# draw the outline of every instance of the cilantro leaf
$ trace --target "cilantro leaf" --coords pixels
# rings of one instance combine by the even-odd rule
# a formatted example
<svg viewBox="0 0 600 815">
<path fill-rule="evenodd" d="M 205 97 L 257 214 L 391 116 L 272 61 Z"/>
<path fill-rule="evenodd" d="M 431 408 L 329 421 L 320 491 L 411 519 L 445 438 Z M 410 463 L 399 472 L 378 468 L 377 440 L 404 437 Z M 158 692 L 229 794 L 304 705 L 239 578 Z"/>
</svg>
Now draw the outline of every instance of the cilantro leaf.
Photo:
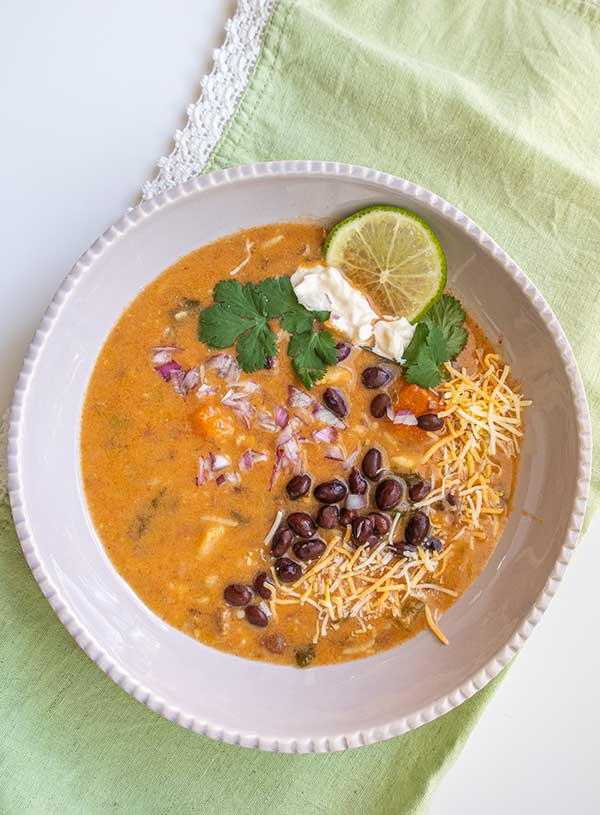
<svg viewBox="0 0 600 815">
<path fill-rule="evenodd" d="M 255 303 L 252 295 L 252 287 L 250 283 L 244 286 L 235 280 L 223 280 L 216 284 L 213 290 L 213 296 L 215 303 L 220 303 L 225 305 L 235 314 L 242 317 L 251 317 L 255 315 L 257 311 Z"/>
<path fill-rule="evenodd" d="M 428 334 L 428 327 L 424 322 L 419 322 L 416 327 L 411 341 L 405 350 L 403 356 L 407 367 L 415 363 L 420 349 L 425 342 Z"/>
<path fill-rule="evenodd" d="M 460 353 L 467 341 L 467 332 L 463 325 L 466 315 L 459 301 L 450 295 L 444 294 L 434 305 L 416 327 L 412 340 L 404 353 L 407 381 L 427 388 L 436 387 L 441 381 L 440 365 Z"/>
<path fill-rule="evenodd" d="M 292 286 L 290 277 L 285 275 L 277 278 L 269 278 L 256 285 L 257 289 L 264 301 L 264 314 L 269 318 L 274 318 L 279 317 L 299 304 Z"/>
<path fill-rule="evenodd" d="M 281 327 L 290 333 L 295 334 L 299 334 L 311 331 L 314 320 L 314 313 L 309 311 L 299 304 L 296 308 L 290 310 L 283 315 L 281 321 Z"/>
<path fill-rule="evenodd" d="M 232 346 L 240 334 L 247 330 L 250 326 L 248 321 L 236 314 L 233 310 L 221 303 L 209 307 L 202 312 L 199 319 L 198 332 L 199 339 L 214 348 L 227 348 Z"/>
<path fill-rule="evenodd" d="M 441 380 L 441 376 L 439 368 L 439 364 L 448 360 L 448 350 L 443 334 L 437 326 L 429 326 L 424 323 L 419 323 L 414 333 L 413 338 L 404 354 L 406 362 L 406 380 L 410 383 L 417 384 L 425 388 L 437 387 Z"/>
<path fill-rule="evenodd" d="M 448 347 L 444 336 L 438 327 L 434 325 L 430 326 L 426 340 L 426 345 L 435 363 L 438 364 L 445 362 L 449 359 Z"/>
<path fill-rule="evenodd" d="M 423 323 L 419 323 L 410 344 L 405 352 L 406 366 L 406 381 L 425 388 L 435 388 L 442 380 L 439 364 L 448 360 L 448 350 L 444 336 L 437 326 L 428 326 Z"/>
<path fill-rule="evenodd" d="M 326 366 L 335 364 L 337 360 L 337 351 L 334 338 L 329 331 L 321 331 L 317 332 L 307 331 L 302 333 L 292 334 L 288 346 L 288 353 L 291 358 L 294 370 L 307 389 L 312 388 L 313 384 L 323 378 L 326 372 Z"/>
<path fill-rule="evenodd" d="M 416 384 L 424 388 L 432 388 L 437 386 L 441 380 L 441 376 L 438 364 L 436 363 L 427 346 L 423 345 L 419 350 L 413 363 L 406 368 L 405 377 L 407 382 Z"/>
<path fill-rule="evenodd" d="M 453 359 L 462 351 L 466 344 L 468 336 L 467 332 L 463 325 L 466 317 L 465 312 L 459 300 L 448 294 L 443 294 L 441 298 L 436 302 L 424 317 L 424 321 L 428 326 L 438 328 L 446 343 L 449 359 Z"/>
<path fill-rule="evenodd" d="M 264 298 L 265 308 L 263 312 L 269 318 L 281 317 L 281 327 L 290 333 L 303 333 L 312 329 L 312 325 L 315 320 L 323 322 L 329 318 L 329 312 L 325 311 L 312 312 L 300 304 L 293 289 L 290 278 L 286 275 L 276 278 L 270 278 L 263 281 L 256 287 Z"/>
<path fill-rule="evenodd" d="M 256 325 L 255 328 L 241 335 L 237 343 L 237 360 L 241 369 L 247 372 L 251 372 L 264 368 L 267 360 L 267 356 L 275 356 L 277 353 L 277 338 L 265 320 L 264 324 Z"/>
<path fill-rule="evenodd" d="M 226 280 L 215 285 L 213 293 L 216 303 L 202 312 L 199 319 L 198 332 L 199 338 L 211 347 L 222 348 L 231 347 L 237 339 L 238 362 L 243 370 L 250 372 L 265 366 L 267 356 L 275 354 L 277 349 L 276 335 L 270 329 L 264 311 L 263 297 L 252 284 L 241 285 L 238 281 Z"/>
</svg>

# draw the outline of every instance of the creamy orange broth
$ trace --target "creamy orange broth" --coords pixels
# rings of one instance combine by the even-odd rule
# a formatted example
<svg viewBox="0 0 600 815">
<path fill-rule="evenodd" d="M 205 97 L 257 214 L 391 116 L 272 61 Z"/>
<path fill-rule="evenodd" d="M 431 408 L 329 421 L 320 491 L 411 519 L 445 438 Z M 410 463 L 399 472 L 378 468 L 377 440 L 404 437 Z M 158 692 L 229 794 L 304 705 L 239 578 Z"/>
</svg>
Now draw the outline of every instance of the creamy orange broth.
<svg viewBox="0 0 600 815">
<path fill-rule="evenodd" d="M 156 373 L 150 361 L 152 346 L 171 345 L 183 349 L 174 356 L 186 370 L 215 354 L 197 339 L 198 309 L 212 304 L 212 287 L 247 257 L 247 240 L 253 244 L 250 260 L 235 274 L 240 283 L 293 272 L 302 262 L 319 259 L 324 231 L 315 224 L 277 224 L 241 232 L 194 251 L 174 264 L 143 290 L 117 322 L 101 352 L 91 378 L 83 412 L 81 436 L 81 465 L 87 500 L 96 529 L 116 569 L 142 599 L 159 617 L 202 642 L 243 657 L 293 664 L 297 651 L 313 641 L 317 611 L 310 605 L 280 605 L 266 628 L 250 626 L 240 609 L 228 607 L 222 593 L 229 583 L 251 584 L 258 571 L 269 570 L 273 560 L 264 541 L 278 510 L 316 512 L 317 503 L 311 493 L 294 503 L 286 497 L 285 486 L 292 473 L 281 472 L 270 492 L 269 481 L 273 464 L 275 434 L 254 426 L 248 431 L 233 411 L 218 404 L 222 395 L 198 399 L 193 391 L 183 398 Z M 377 392 L 363 388 L 360 379 L 361 370 L 378 362 L 370 352 L 355 348 L 348 359 L 329 369 L 327 377 L 310 391 L 319 400 L 327 385 L 335 385 L 347 393 L 350 409 L 342 441 L 347 452 L 359 446 L 362 454 L 372 445 L 382 449 L 387 466 L 391 455 L 406 456 L 406 468 L 426 476 L 436 471 L 435 459 L 420 467 L 419 459 L 437 437 L 414 427 L 404 427 L 370 416 L 369 403 Z M 342 622 L 317 641 L 313 664 L 346 661 L 397 645 L 424 628 L 425 622 L 422 603 L 409 599 L 401 616 L 385 615 L 371 622 L 366 634 L 358 628 L 356 618 Z M 454 542 L 444 572 L 436 581 L 460 596 L 482 570 L 501 532 L 505 517 L 484 517 L 477 539 L 466 535 Z M 230 455 L 234 467 L 248 448 L 266 452 L 269 459 L 240 474 L 240 484 L 217 486 L 214 480 L 198 487 L 195 482 L 198 456 L 211 451 Z M 280 350 L 275 368 L 241 376 L 259 384 L 263 390 L 252 402 L 269 410 L 287 402 L 289 384 L 301 387 L 285 353 L 287 334 L 279 332 Z M 304 444 L 305 468 L 315 483 L 348 475 L 341 462 L 326 460 L 319 444 Z M 403 383 L 399 366 L 389 363 L 396 376 L 387 389 L 397 406 L 423 413 L 422 392 Z M 461 528 L 460 512 L 444 503 L 431 513 L 449 541 Z M 458 362 L 469 369 L 476 346 L 490 351 L 488 342 L 471 322 L 470 339 Z M 499 456 L 502 469 L 494 487 L 509 497 L 515 461 Z M 455 601 L 452 596 L 431 591 L 426 598 L 431 611 L 441 613 Z M 213 403 L 220 421 L 206 423 L 205 407 Z M 334 530 L 319 530 L 317 535 L 329 542 Z"/>
</svg>

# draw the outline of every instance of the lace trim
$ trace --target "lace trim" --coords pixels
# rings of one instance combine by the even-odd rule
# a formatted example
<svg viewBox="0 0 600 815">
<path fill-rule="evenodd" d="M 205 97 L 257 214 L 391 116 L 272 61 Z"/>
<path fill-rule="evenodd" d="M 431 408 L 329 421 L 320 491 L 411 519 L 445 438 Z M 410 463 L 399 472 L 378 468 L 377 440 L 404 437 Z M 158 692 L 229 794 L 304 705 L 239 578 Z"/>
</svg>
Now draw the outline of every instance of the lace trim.
<svg viewBox="0 0 600 815">
<path fill-rule="evenodd" d="M 239 0 L 235 15 L 226 23 L 226 36 L 223 46 L 214 52 L 214 63 L 212 72 L 203 79 L 201 97 L 187 108 L 188 121 L 183 130 L 177 130 L 174 137 L 175 145 L 170 155 L 158 160 L 158 172 L 154 179 L 145 183 L 141 192 L 144 200 L 155 197 L 174 185 L 182 183 L 201 173 L 234 113 L 255 66 L 262 46 L 264 32 L 276 0 Z"/>
</svg>

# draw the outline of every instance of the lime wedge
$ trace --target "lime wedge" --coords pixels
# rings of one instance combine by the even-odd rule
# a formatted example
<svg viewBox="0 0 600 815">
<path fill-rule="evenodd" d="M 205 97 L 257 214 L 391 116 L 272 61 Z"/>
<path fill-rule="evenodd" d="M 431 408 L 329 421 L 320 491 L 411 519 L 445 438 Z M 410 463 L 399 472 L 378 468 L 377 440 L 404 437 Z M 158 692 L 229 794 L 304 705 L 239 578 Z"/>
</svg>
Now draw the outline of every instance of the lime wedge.
<svg viewBox="0 0 600 815">
<path fill-rule="evenodd" d="M 325 262 L 341 270 L 349 281 L 371 299 L 375 307 L 383 313 L 406 318 L 413 322 L 418 321 L 442 294 L 446 283 L 446 260 L 439 241 L 430 226 L 422 218 L 411 212 L 395 206 L 372 206 L 356 213 L 334 226 L 328 235 L 324 247 Z"/>
</svg>

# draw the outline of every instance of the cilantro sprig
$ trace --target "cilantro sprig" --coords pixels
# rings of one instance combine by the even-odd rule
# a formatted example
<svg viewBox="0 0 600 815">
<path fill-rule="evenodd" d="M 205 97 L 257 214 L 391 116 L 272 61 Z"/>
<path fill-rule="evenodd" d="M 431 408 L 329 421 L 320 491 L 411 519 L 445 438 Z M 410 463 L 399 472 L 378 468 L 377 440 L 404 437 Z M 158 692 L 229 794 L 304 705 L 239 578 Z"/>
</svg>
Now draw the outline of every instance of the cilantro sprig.
<svg viewBox="0 0 600 815">
<path fill-rule="evenodd" d="M 440 364 L 456 357 L 466 345 L 468 335 L 464 325 L 466 314 L 459 301 L 450 295 L 444 294 L 427 313 L 417 326 L 412 339 L 404 354 L 405 362 L 405 376 L 407 381 L 425 388 L 433 388 L 440 384 L 441 380 Z"/>
<path fill-rule="evenodd" d="M 311 389 L 314 383 L 322 379 L 325 374 L 327 365 L 334 365 L 337 361 L 337 351 L 334 338 L 329 331 L 307 331 L 291 335 L 288 347 L 288 353 L 292 360 L 293 369 L 307 389 Z"/>
<path fill-rule="evenodd" d="M 221 281 L 214 287 L 213 294 L 214 304 L 203 311 L 199 317 L 198 338 L 213 348 L 228 348 L 236 344 L 238 362 L 243 371 L 250 372 L 265 368 L 268 356 L 275 356 L 278 350 L 277 336 L 270 327 L 269 320 L 280 319 L 281 328 L 291 334 L 288 350 L 294 369 L 308 389 L 326 373 L 326 366 L 337 361 L 334 339 L 328 331 L 313 331 L 314 322 L 325 322 L 329 317 L 329 311 L 310 311 L 299 303 L 288 276 L 282 276 L 277 278 L 269 278 L 257 284 L 248 283 L 244 285 L 234 280 Z"/>
</svg>

